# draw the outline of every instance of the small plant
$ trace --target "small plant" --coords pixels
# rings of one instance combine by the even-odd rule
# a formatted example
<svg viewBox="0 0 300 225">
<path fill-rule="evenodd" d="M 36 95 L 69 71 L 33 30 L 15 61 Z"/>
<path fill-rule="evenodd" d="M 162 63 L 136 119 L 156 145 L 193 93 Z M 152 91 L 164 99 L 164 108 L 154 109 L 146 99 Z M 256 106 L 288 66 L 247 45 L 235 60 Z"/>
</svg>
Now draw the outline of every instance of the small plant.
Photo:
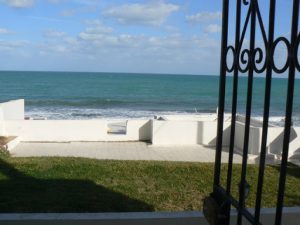
<svg viewBox="0 0 300 225">
<path fill-rule="evenodd" d="M 7 150 L 7 146 L 0 146 L 0 155 L 9 155 L 9 151 Z"/>
<path fill-rule="evenodd" d="M 8 152 L 7 144 L 10 140 L 10 139 L 9 137 L 1 136 L 0 137 L 0 154 L 3 155 L 9 155 L 9 150 Z"/>
</svg>

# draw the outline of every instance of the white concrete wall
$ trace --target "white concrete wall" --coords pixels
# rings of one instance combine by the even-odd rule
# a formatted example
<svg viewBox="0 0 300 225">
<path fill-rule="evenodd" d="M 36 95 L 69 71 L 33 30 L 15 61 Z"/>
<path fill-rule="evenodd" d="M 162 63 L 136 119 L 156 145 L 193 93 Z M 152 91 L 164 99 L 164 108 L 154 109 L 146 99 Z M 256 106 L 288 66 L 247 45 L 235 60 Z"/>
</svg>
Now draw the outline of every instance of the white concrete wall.
<svg viewBox="0 0 300 225">
<path fill-rule="evenodd" d="M 193 145 L 198 144 L 199 140 L 198 135 L 198 122 L 196 121 L 167 121 L 153 120 L 152 140 L 152 144 L 155 145 Z"/>
<path fill-rule="evenodd" d="M 194 116 L 187 115 L 185 116 L 165 116 L 168 120 L 128 120 L 127 125 L 126 134 L 108 134 L 108 124 L 115 121 L 97 120 L 24 120 L 24 100 L 20 99 L 3 103 L 0 103 L 0 135 L 9 135 L 20 136 L 20 141 L 55 141 L 59 142 L 70 141 L 151 141 L 155 145 L 190 145 L 201 144 L 205 146 L 215 146 L 216 142 L 217 126 L 217 122 L 215 114 L 209 114 Z M 279 127 L 269 127 L 267 143 L 268 147 L 268 153 L 279 154 L 282 150 L 283 128 Z M 249 143 L 249 154 L 259 154 L 262 134 L 261 122 L 255 120 L 251 120 Z M 237 118 L 235 137 L 235 149 L 239 150 L 243 150 L 244 132 L 245 127 L 244 124 L 245 117 L 239 115 Z M 300 126 L 292 129 L 291 135 L 290 156 L 295 152 L 300 153 Z M 230 128 L 230 117 L 227 115 L 224 123 L 223 146 L 229 146 Z"/>
<path fill-rule="evenodd" d="M 280 154 L 282 150 L 283 146 L 284 128 L 280 127 L 270 127 L 268 133 L 268 143 L 267 141 L 268 149 L 269 153 L 278 154 Z M 290 156 L 294 154 L 297 150 L 298 152 L 300 148 L 300 127 L 293 127 L 291 128 L 290 137 L 289 154 Z"/>
<path fill-rule="evenodd" d="M 108 129 L 107 124 L 111 122 L 104 120 L 25 120 L 21 121 L 13 120 L 5 121 L 5 135 L 19 136 L 21 141 L 44 142 L 57 142 L 80 141 L 129 141 L 150 140 L 151 123 L 147 120 L 136 120 L 128 121 L 126 134 L 113 135 L 107 133 Z"/>
<path fill-rule="evenodd" d="M 215 146 L 216 142 L 217 126 L 217 121 L 189 121 L 169 120 L 165 121 L 157 120 L 153 120 L 152 140 L 152 144 L 157 145 L 192 145 L 201 144 L 207 146 Z M 229 144 L 230 126 L 230 122 L 225 122 L 224 127 L 223 146 L 228 146 Z"/>
<path fill-rule="evenodd" d="M 133 139 L 133 140 L 138 138 L 138 140 L 143 141 L 149 141 L 151 140 L 152 132 L 152 124 L 151 120 L 128 120 L 127 127 L 127 135 L 129 139 Z"/>
<path fill-rule="evenodd" d="M 199 133 L 198 131 L 199 138 L 198 143 L 203 145 L 206 146 L 214 146 L 216 145 L 217 127 L 217 121 L 200 121 L 199 124 Z M 224 122 L 223 129 L 223 140 L 222 145 L 225 146 L 229 146 L 230 132 L 230 122 Z"/>
<path fill-rule="evenodd" d="M 149 120 L 129 120 L 128 119 L 127 124 L 126 134 L 107 134 L 107 128 L 106 130 L 106 134 L 103 135 L 100 140 L 103 141 L 150 141 L 151 139 L 151 121 Z M 108 120 L 107 124 L 110 123 Z"/>
<path fill-rule="evenodd" d="M 5 127 L 5 131 L 7 135 L 20 136 L 20 141 L 47 141 L 49 142 L 54 141 L 58 142 L 71 141 L 95 141 L 106 135 L 107 130 L 105 121 L 97 121 L 89 120 L 91 121 L 75 120 L 57 120 L 53 121 L 49 120 L 25 120 L 23 121 L 6 121 Z"/>
<path fill-rule="evenodd" d="M 261 128 L 259 127 L 250 126 L 249 137 L 248 153 L 251 154 L 258 154 L 260 150 L 261 136 Z M 235 133 L 235 149 L 239 151 L 242 151 L 244 147 L 244 140 L 245 128 L 245 124 L 241 122 L 236 122 Z"/>
<path fill-rule="evenodd" d="M 0 103 L 0 120 L 24 120 L 24 99 L 18 99 L 20 100 L 15 100 L 2 103 Z"/>
<path fill-rule="evenodd" d="M 0 120 L 0 136 L 4 136 L 5 134 L 5 122 L 2 120 Z"/>
<path fill-rule="evenodd" d="M 283 146 L 284 127 L 268 127 L 267 148 L 267 153 L 272 154 L 281 154 Z M 248 146 L 249 150 L 249 154 L 259 155 L 261 147 L 262 127 L 260 126 L 253 126 L 253 123 L 250 127 L 249 144 Z M 292 127 L 290 137 L 289 156 L 293 155 L 296 151 L 300 151 L 300 127 Z M 237 121 L 236 125 L 235 140 L 235 146 L 236 150 L 242 151 L 243 148 L 245 124 Z M 257 125 L 259 124 L 254 124 Z"/>
<path fill-rule="evenodd" d="M 165 120 L 176 121 L 217 121 L 217 114 L 213 113 L 213 114 L 206 113 L 202 113 L 200 114 L 191 114 L 169 115 L 158 115 L 155 117 L 161 118 Z M 227 117 L 226 115 L 225 117 Z"/>
</svg>

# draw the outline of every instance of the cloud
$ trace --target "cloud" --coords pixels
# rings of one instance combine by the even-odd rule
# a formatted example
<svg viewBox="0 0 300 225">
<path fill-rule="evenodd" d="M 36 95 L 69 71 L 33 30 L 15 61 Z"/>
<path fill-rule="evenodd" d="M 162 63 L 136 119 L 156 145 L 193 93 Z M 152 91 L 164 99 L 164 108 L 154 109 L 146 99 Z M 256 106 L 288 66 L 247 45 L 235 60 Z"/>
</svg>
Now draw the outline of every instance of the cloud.
<svg viewBox="0 0 300 225">
<path fill-rule="evenodd" d="M 84 31 L 79 34 L 79 38 L 80 38 L 83 40 L 100 40 L 102 39 L 112 32 L 113 32 L 113 29 L 104 25 L 98 20 L 93 20 L 95 21 L 86 21 L 86 23 L 90 25 L 95 25 L 93 26 L 87 27 Z"/>
<path fill-rule="evenodd" d="M 186 16 L 186 21 L 192 24 L 200 23 L 204 22 L 208 22 L 216 20 L 221 20 L 222 14 L 222 13 L 218 11 L 216 12 L 200 12 L 194 15 L 192 15 Z"/>
<path fill-rule="evenodd" d="M 10 41 L 0 40 L 0 53 L 4 53 L 11 54 L 13 55 L 18 54 L 24 50 L 24 48 L 25 48 L 29 47 L 30 43 L 30 42 L 26 40 L 22 40 Z"/>
<path fill-rule="evenodd" d="M 47 38 L 59 38 L 64 36 L 67 34 L 64 32 L 52 29 L 48 29 L 43 32 L 43 36 Z"/>
<path fill-rule="evenodd" d="M 27 8 L 33 6 L 33 5 L 35 1 L 33 0 L 0 0 L 0 4 L 1 3 L 5 4 L 11 7 L 18 8 Z"/>
<path fill-rule="evenodd" d="M 54 4 L 59 4 L 67 1 L 65 0 L 48 0 L 49 3 Z"/>
<path fill-rule="evenodd" d="M 60 14 L 62 16 L 67 17 L 71 17 L 75 15 L 76 14 L 76 10 L 74 9 L 65 9 L 67 10 L 63 10 Z"/>
<path fill-rule="evenodd" d="M 94 6 L 99 5 L 99 0 L 48 0 L 49 3 L 54 4 L 70 3 L 71 1 L 71 3 L 83 5 L 88 6 Z"/>
<path fill-rule="evenodd" d="M 89 14 L 97 11 L 97 7 L 91 5 L 85 4 L 87 5 L 83 5 L 75 9 L 76 8 L 66 9 L 62 10 L 60 13 L 61 16 L 66 17 L 72 17 L 79 14 L 85 14 L 89 13 Z"/>
<path fill-rule="evenodd" d="M 220 41 L 206 36 L 197 35 L 190 37 L 179 35 L 153 36 L 141 35 L 120 34 L 115 31 L 108 33 L 102 32 L 97 36 L 86 36 L 82 38 L 83 33 L 87 34 L 87 28 L 75 36 L 65 36 L 61 38 L 46 39 L 39 43 L 14 42 L 0 41 L 0 46 L 1 60 L 4 62 L 2 68 L 10 69 L 14 68 L 23 69 L 47 70 L 98 71 L 131 72 L 164 73 L 171 73 L 214 74 L 218 72 L 217 67 L 215 63 L 219 61 L 219 55 Z M 16 63 L 12 62 L 18 62 L 16 68 Z"/>
<path fill-rule="evenodd" d="M 196 74 L 203 73 L 207 74 L 216 73 L 217 68 L 215 64 L 218 60 L 220 43 L 215 37 L 208 37 L 208 35 L 197 35 L 191 36 L 178 33 L 169 33 L 165 35 L 143 34 L 132 34 L 114 29 L 98 20 L 88 20 L 84 21 L 85 27 L 81 31 L 74 35 L 66 34 L 60 30 L 48 29 L 43 32 L 45 38 L 39 42 L 29 43 L 24 42 L 0 41 L 0 46 L 1 58 L 4 62 L 2 68 L 10 69 L 15 68 L 22 69 L 57 70 L 100 71 L 165 73 L 191 73 Z M 18 62 L 17 66 L 9 62 Z"/>
<path fill-rule="evenodd" d="M 207 33 L 217 33 L 221 31 L 221 26 L 217 24 L 210 24 L 208 25 L 204 28 L 204 31 Z"/>
<path fill-rule="evenodd" d="M 29 18 L 33 20 L 45 21 L 52 22 L 60 23 L 65 22 L 72 22 L 71 20 L 67 20 L 54 18 L 41 16 L 27 16 L 27 18 Z"/>
<path fill-rule="evenodd" d="M 87 25 L 92 26 L 103 26 L 103 24 L 101 20 L 97 19 L 92 19 L 94 20 L 86 20 L 83 22 Z"/>
<path fill-rule="evenodd" d="M 158 2 L 154 2 L 143 4 L 126 4 L 119 6 L 117 6 L 107 9 L 103 14 L 108 17 L 115 18 L 120 24 L 129 25 L 145 25 L 158 26 L 164 23 L 167 17 L 174 12 L 180 10 L 178 5 L 166 3 L 160 1 Z"/>
<path fill-rule="evenodd" d="M 3 34 L 8 34 L 11 32 L 5 28 L 0 28 L 0 35 Z"/>
</svg>

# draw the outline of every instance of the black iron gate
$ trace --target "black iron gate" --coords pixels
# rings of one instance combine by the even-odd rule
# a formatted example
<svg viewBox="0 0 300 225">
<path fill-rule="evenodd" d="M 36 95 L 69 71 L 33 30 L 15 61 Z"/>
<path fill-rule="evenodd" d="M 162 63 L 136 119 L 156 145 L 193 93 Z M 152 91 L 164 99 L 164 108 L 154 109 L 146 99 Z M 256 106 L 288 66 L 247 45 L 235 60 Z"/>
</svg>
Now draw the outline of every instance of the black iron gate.
<svg viewBox="0 0 300 225">
<path fill-rule="evenodd" d="M 288 73 L 288 84 L 285 114 L 285 120 L 283 144 L 277 200 L 275 225 L 280 225 L 281 223 L 284 195 L 290 136 L 290 131 L 292 123 L 292 116 L 294 83 L 296 70 L 300 71 L 300 67 L 298 59 L 298 50 L 300 39 L 300 33 L 298 33 L 299 5 L 299 0 L 293 0 L 293 7 L 292 12 L 285 12 L 292 19 L 290 39 L 283 36 L 279 37 L 274 37 L 275 17 L 276 0 L 263 1 L 253 0 L 236 0 L 235 45 L 228 45 L 229 0 L 223 0 L 222 25 L 222 37 L 221 54 L 218 121 L 213 193 L 204 202 L 204 212 L 208 220 L 212 224 L 229 224 L 230 220 L 230 209 L 233 205 L 238 211 L 237 225 L 242 224 L 242 217 L 246 218 L 251 224 L 260 224 L 261 201 L 265 167 L 270 104 L 272 74 L 275 73 L 279 74 Z M 265 85 L 262 133 L 260 150 L 260 157 L 256 201 L 254 214 L 250 213 L 245 207 L 245 200 L 249 187 L 246 179 L 248 148 L 251 117 L 253 77 L 255 73 L 264 73 L 266 81 Z M 242 164 L 241 175 L 239 187 L 239 199 L 234 199 L 231 194 L 232 170 L 237 105 L 238 85 L 238 75 L 246 72 L 248 79 L 245 118 L 245 125 Z M 227 73 L 233 73 L 232 107 L 231 110 L 231 127 L 229 151 L 229 156 L 226 187 L 222 187 L 220 183 L 221 163 L 223 131 L 226 79 Z M 285 64 L 280 69 L 276 64 L 274 58 L 274 52 L 279 43 L 284 44 L 288 52 Z M 268 30 L 265 29 L 260 9 L 260 4 L 269 4 L 268 26 Z M 256 42 L 256 26 L 260 30 L 263 41 L 263 47 L 259 47 Z M 242 47 L 248 27 L 250 27 L 249 48 Z M 241 21 L 241 7 L 247 7 L 247 13 L 244 21 Z M 233 63 L 229 66 L 227 62 L 227 56 L 229 53 L 233 54 Z"/>
</svg>

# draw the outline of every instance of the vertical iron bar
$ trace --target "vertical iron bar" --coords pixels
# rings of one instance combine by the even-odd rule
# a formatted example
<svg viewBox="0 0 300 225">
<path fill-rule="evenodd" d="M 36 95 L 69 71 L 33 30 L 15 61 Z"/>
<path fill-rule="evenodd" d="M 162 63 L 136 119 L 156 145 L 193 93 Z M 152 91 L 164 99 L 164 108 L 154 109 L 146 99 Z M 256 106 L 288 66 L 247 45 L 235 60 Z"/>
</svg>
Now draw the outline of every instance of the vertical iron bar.
<svg viewBox="0 0 300 225">
<path fill-rule="evenodd" d="M 295 73 L 295 62 L 293 58 L 293 52 L 296 45 L 297 39 L 298 26 L 299 8 L 299 0 L 293 0 L 293 14 L 292 18 L 291 37 L 291 46 L 289 50 L 289 65 L 288 86 L 287 93 L 286 110 L 285 121 L 284 134 L 282 154 L 280 173 L 279 182 L 277 201 L 276 216 L 275 225 L 281 225 L 282 213 L 283 204 L 284 198 L 285 187 L 286 175 L 288 155 L 289 148 L 290 134 L 292 116 L 294 87 Z"/>
<path fill-rule="evenodd" d="M 236 20 L 235 41 L 235 46 L 234 65 L 233 86 L 232 99 L 231 126 L 230 141 L 229 152 L 228 165 L 227 174 L 226 195 L 230 195 L 231 191 L 231 187 L 233 156 L 234 149 L 235 133 L 236 114 L 237 104 L 237 100 L 238 78 L 238 64 L 239 56 L 240 34 L 241 12 L 241 0 L 237 0 L 236 5 Z M 230 207 L 227 212 L 227 225 L 231 224 L 230 223 Z"/>
<path fill-rule="evenodd" d="M 238 68 L 239 52 L 240 32 L 241 9 L 241 0 L 237 0 L 236 11 L 236 23 L 235 44 L 235 50 L 234 67 L 233 86 L 232 103 L 231 124 L 230 144 L 229 149 L 228 171 L 227 174 L 227 182 L 226 193 L 230 196 L 231 190 L 232 166 L 233 160 L 234 145 L 235 127 L 236 118 L 237 100 L 238 77 Z"/>
<path fill-rule="evenodd" d="M 214 188 L 220 184 L 220 177 L 222 146 L 223 131 L 224 111 L 225 94 L 226 78 L 226 52 L 227 48 L 228 30 L 228 10 L 229 0 L 223 0 L 222 24 L 222 36 L 221 49 L 220 72 L 219 94 L 218 115 L 217 135 L 216 152 L 215 158 L 214 181 Z"/>
<path fill-rule="evenodd" d="M 243 153 L 242 164 L 241 179 L 239 187 L 239 208 L 243 210 L 245 203 L 245 186 L 246 178 L 247 162 L 248 152 L 249 136 L 251 117 L 252 96 L 253 76 L 255 59 L 254 58 L 255 40 L 256 10 L 257 4 L 256 0 L 252 0 L 250 4 L 251 10 L 251 17 L 250 40 L 250 44 L 249 63 L 250 63 L 248 75 L 248 85 L 247 94 L 246 113 L 244 137 Z M 239 211 L 237 220 L 237 224 L 240 225 L 242 224 L 242 215 L 240 211 Z"/>
<path fill-rule="evenodd" d="M 270 0 L 269 17 L 269 24 L 268 39 L 268 43 L 266 47 L 266 54 L 267 66 L 266 77 L 265 92 L 264 107 L 263 122 L 262 137 L 260 157 L 259 170 L 257 189 L 256 199 L 255 212 L 255 222 L 258 222 L 260 218 L 261 200 L 263 187 L 263 183 L 265 167 L 266 150 L 268 130 L 269 117 L 270 101 L 271 88 L 272 70 L 272 62 L 271 58 L 272 56 L 271 51 L 274 39 L 275 8 L 276 4 L 276 0 Z"/>
</svg>

